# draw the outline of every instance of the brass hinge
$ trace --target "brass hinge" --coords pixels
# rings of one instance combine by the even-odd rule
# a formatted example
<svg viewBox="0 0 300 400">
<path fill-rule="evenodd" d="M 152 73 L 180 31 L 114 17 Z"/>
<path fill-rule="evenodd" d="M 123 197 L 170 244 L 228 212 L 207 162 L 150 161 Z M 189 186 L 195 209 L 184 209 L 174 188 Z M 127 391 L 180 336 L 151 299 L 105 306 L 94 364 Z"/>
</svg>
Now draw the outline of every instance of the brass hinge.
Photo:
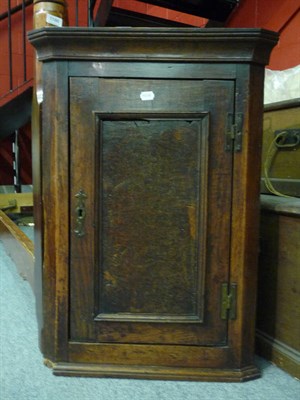
<svg viewBox="0 0 300 400">
<path fill-rule="evenodd" d="M 237 298 L 236 300 L 237 292 L 237 284 L 233 283 L 229 285 L 228 283 L 223 283 L 221 287 L 221 319 L 227 320 L 228 319 L 236 319 L 236 306 Z"/>
<path fill-rule="evenodd" d="M 228 113 L 226 133 L 225 144 L 225 150 L 228 151 L 240 152 L 242 149 L 242 140 L 243 118 L 243 113 Z"/>
</svg>

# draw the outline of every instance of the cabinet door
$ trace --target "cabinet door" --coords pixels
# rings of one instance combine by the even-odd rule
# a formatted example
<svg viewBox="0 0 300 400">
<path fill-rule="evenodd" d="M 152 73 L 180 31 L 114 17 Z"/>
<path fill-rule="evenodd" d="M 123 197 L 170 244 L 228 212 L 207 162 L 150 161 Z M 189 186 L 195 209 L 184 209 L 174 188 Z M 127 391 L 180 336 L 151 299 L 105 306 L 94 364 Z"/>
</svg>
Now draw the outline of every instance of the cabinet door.
<svg viewBox="0 0 300 400">
<path fill-rule="evenodd" d="M 70 331 L 70 339 L 77 342 L 116 343 L 182 344 L 223 346 L 227 341 L 227 321 L 221 318 L 220 303 L 221 284 L 228 281 L 229 267 L 232 155 L 224 150 L 227 114 L 233 112 L 234 83 L 229 81 L 78 78 L 70 79 Z"/>
</svg>

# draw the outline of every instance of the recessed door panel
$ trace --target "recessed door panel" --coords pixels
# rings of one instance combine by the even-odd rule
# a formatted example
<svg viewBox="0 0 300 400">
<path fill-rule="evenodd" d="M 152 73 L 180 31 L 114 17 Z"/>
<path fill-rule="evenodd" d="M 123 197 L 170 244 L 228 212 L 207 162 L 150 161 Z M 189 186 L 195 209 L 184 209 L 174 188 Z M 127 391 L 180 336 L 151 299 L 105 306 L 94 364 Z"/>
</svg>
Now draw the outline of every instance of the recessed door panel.
<svg viewBox="0 0 300 400">
<path fill-rule="evenodd" d="M 98 244 L 99 248 L 99 312 L 96 318 L 99 321 L 112 321 L 191 322 L 202 322 L 203 283 L 205 267 L 206 228 L 205 224 L 206 212 L 208 144 L 208 115 L 189 120 L 183 119 L 154 118 L 133 119 L 127 113 L 127 121 L 120 115 L 115 115 L 116 120 L 106 120 L 107 116 L 99 116 L 99 152 L 100 156 L 99 183 L 99 224 L 100 232 Z"/>
<path fill-rule="evenodd" d="M 227 340 L 227 322 L 220 318 L 219 296 L 222 283 L 227 280 L 229 264 L 231 173 L 231 155 L 223 151 L 224 138 L 220 128 L 227 112 L 232 111 L 233 97 L 233 82 L 177 81 L 147 81 L 73 78 L 70 85 L 71 143 L 71 199 L 70 210 L 71 230 L 70 234 L 71 254 L 70 274 L 71 278 L 71 340 L 122 343 L 150 343 L 212 345 L 225 345 Z M 102 108 L 106 95 L 99 88 L 111 88 L 108 96 L 112 100 L 116 86 L 115 99 L 132 97 L 128 104 L 116 100 L 115 107 L 110 113 Z M 218 111 L 224 113 L 224 117 L 213 118 L 216 108 L 213 98 L 221 93 L 227 96 Z M 221 214 L 218 202 L 223 203 L 228 212 Z M 142 87 L 155 88 L 155 97 L 148 90 L 141 91 Z M 94 88 L 87 99 L 85 92 L 88 85 Z M 184 108 L 184 96 L 188 96 L 189 111 Z M 142 92 L 144 97 L 134 95 Z M 173 94 L 172 101 L 166 99 Z M 218 150 L 222 155 L 217 157 Z"/>
</svg>

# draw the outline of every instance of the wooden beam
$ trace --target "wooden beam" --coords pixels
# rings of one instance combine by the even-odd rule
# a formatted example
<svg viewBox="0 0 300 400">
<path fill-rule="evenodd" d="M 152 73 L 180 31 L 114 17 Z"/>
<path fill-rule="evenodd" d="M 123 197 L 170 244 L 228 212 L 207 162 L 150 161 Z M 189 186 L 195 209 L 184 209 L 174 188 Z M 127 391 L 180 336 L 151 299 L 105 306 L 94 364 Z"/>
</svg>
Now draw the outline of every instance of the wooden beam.
<svg viewBox="0 0 300 400">
<path fill-rule="evenodd" d="M 264 27 L 266 29 L 272 30 L 277 32 L 281 32 L 287 24 L 292 19 L 296 16 L 300 9 L 299 3 L 295 1 L 296 2 L 290 1 L 286 1 L 288 2 L 282 2 L 281 6 L 277 9 L 277 12 L 273 14 L 271 18 Z"/>
<path fill-rule="evenodd" d="M 113 1 L 114 0 L 102 0 L 97 11 L 94 21 L 94 25 L 97 26 L 102 27 L 106 26 L 107 21 L 110 13 Z"/>
<path fill-rule="evenodd" d="M 31 287 L 34 292 L 34 247 L 33 243 L 4 212 L 0 210 L 0 237 L 8 254 L 14 262 L 17 268 L 18 273 L 26 280 L 28 281 Z"/>
<path fill-rule="evenodd" d="M 238 0 L 197 0 L 138 0 L 138 1 L 156 6 L 173 10 L 184 13 L 218 21 L 222 22 L 226 21 L 230 14 L 234 9 L 238 3 Z"/>
</svg>

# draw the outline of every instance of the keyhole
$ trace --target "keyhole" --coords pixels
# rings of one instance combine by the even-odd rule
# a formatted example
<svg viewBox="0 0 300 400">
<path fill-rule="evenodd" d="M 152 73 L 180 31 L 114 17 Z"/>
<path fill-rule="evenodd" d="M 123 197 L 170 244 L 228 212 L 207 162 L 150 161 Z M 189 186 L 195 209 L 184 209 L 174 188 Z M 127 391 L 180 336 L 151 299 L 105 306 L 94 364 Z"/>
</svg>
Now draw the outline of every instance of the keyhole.
<svg viewBox="0 0 300 400">
<path fill-rule="evenodd" d="M 77 219 L 79 220 L 83 220 L 85 217 L 85 212 L 84 208 L 80 207 L 78 207 L 77 210 Z"/>
</svg>

